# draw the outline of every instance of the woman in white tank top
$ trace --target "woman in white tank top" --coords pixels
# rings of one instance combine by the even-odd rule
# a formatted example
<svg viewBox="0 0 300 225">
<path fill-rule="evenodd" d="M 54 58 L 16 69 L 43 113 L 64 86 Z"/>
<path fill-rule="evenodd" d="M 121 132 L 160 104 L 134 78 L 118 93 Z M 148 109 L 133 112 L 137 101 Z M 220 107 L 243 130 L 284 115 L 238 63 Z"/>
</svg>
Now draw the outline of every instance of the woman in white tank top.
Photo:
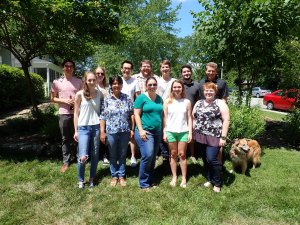
<svg viewBox="0 0 300 225">
<path fill-rule="evenodd" d="M 91 162 L 89 184 L 90 188 L 94 186 L 93 180 L 96 174 L 99 156 L 100 132 L 100 120 L 99 118 L 101 109 L 101 100 L 103 100 L 103 96 L 101 92 L 96 88 L 97 84 L 97 79 L 96 75 L 92 72 L 86 72 L 84 76 L 84 89 L 78 92 L 75 97 L 74 120 L 74 125 L 75 131 L 74 138 L 78 143 L 78 188 L 84 188 L 84 183 L 85 165 L 90 154 L 91 159 L 90 162 Z"/>
<path fill-rule="evenodd" d="M 185 89 L 182 80 L 175 80 L 172 84 L 169 98 L 164 102 L 164 128 L 163 137 L 164 141 L 168 143 L 170 154 L 170 163 L 172 174 L 172 179 L 170 183 L 172 187 L 176 187 L 177 177 L 177 155 L 180 160 L 180 166 L 182 174 L 182 180 L 180 186 L 185 189 L 187 181 L 186 179 L 187 169 L 187 165 L 186 154 L 187 144 L 191 141 L 192 137 L 192 121 L 191 110 L 192 112 L 191 104 L 189 100 L 185 98 Z"/>
</svg>

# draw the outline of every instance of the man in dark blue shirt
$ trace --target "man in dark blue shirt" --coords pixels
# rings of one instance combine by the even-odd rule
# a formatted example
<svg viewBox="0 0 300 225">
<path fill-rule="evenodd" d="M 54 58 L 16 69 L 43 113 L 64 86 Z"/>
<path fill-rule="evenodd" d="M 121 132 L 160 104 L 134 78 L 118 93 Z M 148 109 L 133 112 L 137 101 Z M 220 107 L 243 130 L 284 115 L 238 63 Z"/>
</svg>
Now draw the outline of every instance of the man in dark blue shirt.
<svg viewBox="0 0 300 225">
<path fill-rule="evenodd" d="M 193 108 L 196 102 L 199 98 L 200 93 L 199 84 L 196 82 L 192 80 L 192 69 L 190 65 L 183 65 L 181 68 L 181 74 L 182 80 L 184 84 L 186 94 L 186 98 L 190 100 L 192 108 Z M 196 164 L 197 162 L 195 157 L 194 146 L 194 140 L 192 140 L 188 145 L 188 149 L 190 152 L 190 158 L 192 161 L 192 162 Z"/>
<path fill-rule="evenodd" d="M 213 62 L 210 62 L 206 64 L 206 69 L 205 74 L 206 72 L 206 78 L 204 78 L 199 81 L 200 89 L 200 99 L 204 99 L 203 89 L 203 85 L 207 82 L 212 82 L 216 84 L 218 88 L 218 93 L 216 94 L 216 98 L 220 99 L 224 99 L 227 103 L 227 98 L 229 94 L 229 92 L 227 84 L 225 81 L 217 77 L 217 64 Z"/>
</svg>

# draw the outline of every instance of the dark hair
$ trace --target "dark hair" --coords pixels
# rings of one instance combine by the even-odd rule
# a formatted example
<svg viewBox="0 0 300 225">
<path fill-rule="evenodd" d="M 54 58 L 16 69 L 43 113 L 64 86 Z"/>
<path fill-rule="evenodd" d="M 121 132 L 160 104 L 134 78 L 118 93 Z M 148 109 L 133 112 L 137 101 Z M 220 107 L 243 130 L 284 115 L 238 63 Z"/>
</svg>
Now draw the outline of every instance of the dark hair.
<svg viewBox="0 0 300 225">
<path fill-rule="evenodd" d="M 146 85 L 147 87 L 147 85 L 149 81 L 149 80 L 153 79 L 157 84 L 157 79 L 154 77 L 152 76 L 147 78 L 145 83 Z"/>
<path fill-rule="evenodd" d="M 74 70 L 75 68 L 75 64 L 73 60 L 71 59 L 65 59 L 62 63 L 62 67 L 64 67 L 67 62 L 68 62 L 72 63 Z"/>
<path fill-rule="evenodd" d="M 131 65 L 131 69 L 133 69 L 133 63 L 132 62 L 128 60 L 124 60 L 121 64 L 121 68 L 123 68 L 123 65 L 126 63 Z"/>
<path fill-rule="evenodd" d="M 110 88 L 115 81 L 116 81 L 120 84 L 123 84 L 123 79 L 120 77 L 122 76 L 116 75 L 113 76 L 109 78 L 109 82 Z"/>
<path fill-rule="evenodd" d="M 182 71 L 184 68 L 188 68 L 192 73 L 192 67 L 188 64 L 181 66 L 181 73 L 182 75 Z"/>
</svg>

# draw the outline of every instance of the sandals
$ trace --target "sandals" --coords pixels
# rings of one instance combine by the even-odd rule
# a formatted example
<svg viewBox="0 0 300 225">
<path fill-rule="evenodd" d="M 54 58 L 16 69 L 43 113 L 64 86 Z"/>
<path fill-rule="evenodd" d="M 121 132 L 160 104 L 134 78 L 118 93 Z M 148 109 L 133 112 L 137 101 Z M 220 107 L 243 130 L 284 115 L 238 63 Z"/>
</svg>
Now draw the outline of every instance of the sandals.
<svg viewBox="0 0 300 225">
<path fill-rule="evenodd" d="M 120 185 L 121 187 L 125 187 L 126 186 L 126 182 L 125 178 L 121 178 L 119 179 Z"/>
<path fill-rule="evenodd" d="M 176 184 L 177 180 L 173 180 L 173 178 L 170 183 L 169 183 L 171 187 L 176 187 Z"/>
<path fill-rule="evenodd" d="M 180 187 L 185 188 L 187 187 L 187 183 L 183 183 L 183 181 L 180 185 Z"/>
<path fill-rule="evenodd" d="M 114 177 L 114 178 L 111 179 L 110 186 L 115 187 L 119 181 L 121 187 L 125 187 L 126 186 L 126 182 L 125 178 L 119 178 L 119 179 Z"/>
<path fill-rule="evenodd" d="M 116 186 L 118 182 L 118 178 L 112 178 L 111 183 L 110 181 L 110 186 L 114 187 L 115 186 Z"/>
</svg>

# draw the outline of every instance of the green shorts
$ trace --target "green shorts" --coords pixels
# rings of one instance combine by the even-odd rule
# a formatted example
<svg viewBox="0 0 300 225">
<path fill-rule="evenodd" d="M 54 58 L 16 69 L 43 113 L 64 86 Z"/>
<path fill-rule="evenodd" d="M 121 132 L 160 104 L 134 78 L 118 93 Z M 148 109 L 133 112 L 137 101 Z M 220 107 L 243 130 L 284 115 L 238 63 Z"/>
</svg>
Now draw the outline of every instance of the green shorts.
<svg viewBox="0 0 300 225">
<path fill-rule="evenodd" d="M 167 138 L 168 142 L 188 142 L 188 132 L 184 132 L 178 133 L 166 131 Z"/>
</svg>

